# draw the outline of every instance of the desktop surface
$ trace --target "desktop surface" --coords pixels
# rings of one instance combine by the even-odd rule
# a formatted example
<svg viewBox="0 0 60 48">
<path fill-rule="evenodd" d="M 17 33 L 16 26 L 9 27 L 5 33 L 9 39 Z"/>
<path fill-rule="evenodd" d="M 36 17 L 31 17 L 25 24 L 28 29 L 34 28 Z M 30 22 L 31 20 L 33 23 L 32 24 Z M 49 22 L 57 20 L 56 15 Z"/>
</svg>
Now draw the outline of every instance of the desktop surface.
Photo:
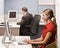
<svg viewBox="0 0 60 48">
<path fill-rule="evenodd" d="M 27 44 L 23 45 L 25 44 L 19 45 L 17 44 L 25 39 L 30 39 L 30 36 L 15 36 L 16 40 L 16 41 L 11 44 L 2 44 L 2 40 L 3 36 L 0 36 L 0 48 L 6 48 L 4 47 L 15 48 L 32 48 L 31 44 Z"/>
</svg>

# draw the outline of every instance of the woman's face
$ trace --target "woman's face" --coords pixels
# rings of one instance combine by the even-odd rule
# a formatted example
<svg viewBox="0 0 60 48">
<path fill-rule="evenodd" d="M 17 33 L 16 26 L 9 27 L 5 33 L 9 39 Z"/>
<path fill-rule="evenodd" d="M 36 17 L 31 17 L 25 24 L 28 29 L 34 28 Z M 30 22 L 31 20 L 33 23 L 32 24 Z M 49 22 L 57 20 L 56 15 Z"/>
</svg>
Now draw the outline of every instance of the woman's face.
<svg viewBox="0 0 60 48">
<path fill-rule="evenodd" d="M 42 12 L 42 18 L 45 22 L 46 21 L 48 20 L 48 16 L 45 11 L 43 14 Z"/>
</svg>

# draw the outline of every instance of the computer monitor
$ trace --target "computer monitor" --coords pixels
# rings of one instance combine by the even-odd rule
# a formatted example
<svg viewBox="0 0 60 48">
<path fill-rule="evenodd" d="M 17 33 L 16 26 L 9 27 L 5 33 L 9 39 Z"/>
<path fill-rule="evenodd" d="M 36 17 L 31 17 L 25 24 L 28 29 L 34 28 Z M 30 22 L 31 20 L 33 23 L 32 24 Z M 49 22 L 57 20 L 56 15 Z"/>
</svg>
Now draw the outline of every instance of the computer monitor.
<svg viewBox="0 0 60 48">
<path fill-rule="evenodd" d="M 12 22 L 17 21 L 17 10 L 9 10 L 8 13 L 8 20 L 10 21 L 14 21 Z"/>
</svg>

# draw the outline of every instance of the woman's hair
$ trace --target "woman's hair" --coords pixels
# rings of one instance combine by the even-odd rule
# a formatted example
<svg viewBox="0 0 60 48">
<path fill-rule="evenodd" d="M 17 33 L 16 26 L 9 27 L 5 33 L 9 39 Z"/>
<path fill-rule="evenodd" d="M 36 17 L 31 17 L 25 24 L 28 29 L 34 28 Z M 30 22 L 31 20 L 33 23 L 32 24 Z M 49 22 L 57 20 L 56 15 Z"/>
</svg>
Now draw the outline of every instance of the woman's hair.
<svg viewBox="0 0 60 48">
<path fill-rule="evenodd" d="M 52 20 L 57 27 L 56 20 L 56 19 L 54 15 L 53 10 L 49 9 L 45 9 L 43 12 L 43 13 L 47 11 L 46 15 L 50 15 L 49 16 L 48 18 Z"/>
</svg>

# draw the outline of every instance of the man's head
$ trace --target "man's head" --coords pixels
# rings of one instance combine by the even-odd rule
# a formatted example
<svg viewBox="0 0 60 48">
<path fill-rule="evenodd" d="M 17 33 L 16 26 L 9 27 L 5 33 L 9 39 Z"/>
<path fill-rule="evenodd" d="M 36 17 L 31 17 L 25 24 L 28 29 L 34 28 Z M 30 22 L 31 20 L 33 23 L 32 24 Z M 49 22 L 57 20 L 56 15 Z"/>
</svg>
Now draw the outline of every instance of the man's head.
<svg viewBox="0 0 60 48">
<path fill-rule="evenodd" d="M 22 12 L 24 15 L 27 11 L 28 13 L 28 9 L 25 7 L 22 8 Z"/>
</svg>

